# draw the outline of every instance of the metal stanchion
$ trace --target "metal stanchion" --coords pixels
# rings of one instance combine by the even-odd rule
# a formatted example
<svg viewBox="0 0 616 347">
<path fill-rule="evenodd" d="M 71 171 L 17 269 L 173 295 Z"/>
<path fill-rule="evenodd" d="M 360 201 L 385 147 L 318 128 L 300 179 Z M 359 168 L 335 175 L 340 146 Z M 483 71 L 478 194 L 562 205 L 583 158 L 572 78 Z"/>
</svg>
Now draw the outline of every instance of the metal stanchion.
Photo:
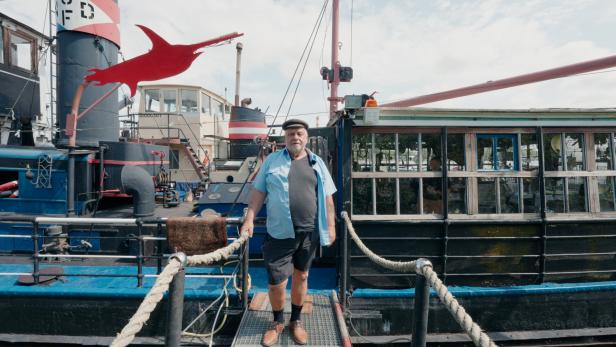
<svg viewBox="0 0 616 347">
<path fill-rule="evenodd" d="M 243 247 L 242 268 L 241 272 L 242 280 L 242 309 L 245 310 L 248 308 L 248 293 L 249 287 L 248 289 L 249 263 L 249 239 L 246 239 L 245 243 Z"/>
<path fill-rule="evenodd" d="M 429 297 L 430 287 L 426 278 L 419 271 L 425 266 L 431 266 L 431 263 L 425 259 L 417 259 L 416 271 L 417 273 L 416 280 L 414 302 L 414 308 L 412 328 L 412 334 L 411 347 L 426 347 L 426 340 L 428 323 L 429 303 Z"/>
<path fill-rule="evenodd" d="M 175 258 L 181 261 L 183 267 L 179 271 L 174 277 L 170 285 L 169 294 L 169 304 L 167 318 L 167 327 L 165 341 L 165 346 L 170 347 L 179 347 L 181 344 L 182 326 L 184 299 L 185 277 L 184 267 L 187 259 L 185 253 L 176 253 L 170 257 L 170 259 Z"/>
</svg>

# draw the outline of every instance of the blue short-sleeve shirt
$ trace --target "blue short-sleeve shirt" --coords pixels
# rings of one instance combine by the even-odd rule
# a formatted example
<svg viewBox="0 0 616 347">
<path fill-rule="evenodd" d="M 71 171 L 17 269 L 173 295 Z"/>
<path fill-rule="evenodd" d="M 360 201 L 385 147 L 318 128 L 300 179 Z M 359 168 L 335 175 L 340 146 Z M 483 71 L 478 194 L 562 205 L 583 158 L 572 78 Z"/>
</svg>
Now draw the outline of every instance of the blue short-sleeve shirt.
<svg viewBox="0 0 616 347">
<path fill-rule="evenodd" d="M 292 160 L 286 148 L 269 155 L 262 165 L 253 183 L 253 188 L 267 194 L 267 220 L 266 224 L 268 234 L 272 237 L 278 239 L 294 238 L 295 234 L 291 217 L 289 201 L 289 186 L 288 177 Z M 321 246 L 329 245 L 330 241 L 328 230 L 326 202 L 326 197 L 337 191 L 332 178 L 323 160 L 312 152 L 308 151 L 309 161 L 317 176 L 317 200 L 318 228 Z"/>
</svg>

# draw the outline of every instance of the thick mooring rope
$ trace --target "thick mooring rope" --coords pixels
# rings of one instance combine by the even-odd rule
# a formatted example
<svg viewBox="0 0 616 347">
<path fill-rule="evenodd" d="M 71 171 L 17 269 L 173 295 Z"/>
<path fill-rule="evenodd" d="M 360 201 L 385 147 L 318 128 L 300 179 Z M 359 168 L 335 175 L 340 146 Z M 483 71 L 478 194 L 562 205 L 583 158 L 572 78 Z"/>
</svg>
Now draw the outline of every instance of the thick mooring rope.
<svg viewBox="0 0 616 347">
<path fill-rule="evenodd" d="M 403 262 L 396 262 L 385 259 L 377 255 L 364 245 L 356 233 L 351 221 L 346 212 L 342 212 L 342 216 L 345 222 L 350 235 L 361 251 L 368 256 L 368 258 L 379 265 L 389 269 L 404 272 L 415 271 L 426 278 L 431 287 L 433 287 L 441 301 L 474 343 L 477 347 L 498 347 L 490 338 L 490 337 L 481 330 L 480 326 L 475 323 L 472 318 L 458 302 L 439 278 L 429 262 L 419 262 L 415 261 Z"/>
<path fill-rule="evenodd" d="M 239 238 L 227 246 L 206 254 L 190 256 L 186 258 L 186 264 L 182 264 L 180 259 L 174 257 L 170 258 L 168 263 L 156 280 L 154 285 L 150 290 L 139 307 L 137 311 L 131 318 L 127 324 L 111 343 L 110 347 L 123 347 L 129 345 L 148 320 L 151 314 L 163 297 L 163 294 L 168 290 L 170 283 L 175 275 L 186 265 L 192 266 L 199 265 L 205 265 L 228 258 L 243 245 L 249 237 L 247 233 L 243 233 Z"/>
</svg>

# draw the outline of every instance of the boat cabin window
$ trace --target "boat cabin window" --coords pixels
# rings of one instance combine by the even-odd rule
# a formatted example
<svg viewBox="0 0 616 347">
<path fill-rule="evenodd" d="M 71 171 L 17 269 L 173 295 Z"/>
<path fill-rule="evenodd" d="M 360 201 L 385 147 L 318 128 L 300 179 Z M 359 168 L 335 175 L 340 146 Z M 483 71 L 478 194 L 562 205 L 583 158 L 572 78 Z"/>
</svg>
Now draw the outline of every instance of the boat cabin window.
<svg viewBox="0 0 616 347">
<path fill-rule="evenodd" d="M 219 101 L 214 99 L 212 99 L 212 103 L 211 107 L 212 111 L 212 115 L 218 119 L 221 120 L 224 118 L 223 104 Z"/>
<path fill-rule="evenodd" d="M 173 89 L 166 89 L 164 90 L 163 91 L 163 103 L 164 107 L 163 112 L 172 113 L 177 112 L 177 90 Z"/>
<path fill-rule="evenodd" d="M 584 150 L 584 133 L 550 133 L 544 135 L 544 147 L 545 153 L 544 158 L 546 174 L 545 184 L 546 190 L 546 208 L 548 212 L 564 213 L 573 212 L 588 212 L 587 185 L 588 177 L 575 175 L 565 173 L 573 171 L 582 171 L 586 170 Z"/>
<path fill-rule="evenodd" d="M 146 89 L 145 92 L 145 112 L 161 112 L 160 97 L 160 90 L 156 89 Z"/>
<path fill-rule="evenodd" d="M 207 115 L 209 115 L 211 114 L 210 107 L 210 96 L 207 95 L 203 93 L 201 93 L 201 112 Z"/>
<path fill-rule="evenodd" d="M 180 112 L 184 114 L 189 113 L 199 113 L 198 102 L 198 90 L 193 90 L 181 89 L 181 107 Z"/>
<path fill-rule="evenodd" d="M 0 24 L 0 63 L 4 63 L 4 49 L 5 51 L 4 44 L 4 29 Z"/>
<path fill-rule="evenodd" d="M 517 135 L 511 134 L 477 134 L 478 170 L 491 170 L 495 171 L 518 170 L 517 151 Z"/>
<path fill-rule="evenodd" d="M 594 136 L 595 162 L 595 169 L 598 171 L 613 171 L 611 172 L 607 172 L 603 175 L 597 177 L 599 205 L 600 211 L 603 212 L 615 211 L 615 191 L 614 187 L 615 181 L 615 176 L 606 176 L 609 174 L 613 174 L 614 166 L 614 144 L 616 140 L 614 133 L 596 133 Z"/>
<path fill-rule="evenodd" d="M 179 167 L 180 155 L 179 150 L 170 149 L 169 152 L 170 152 L 169 163 L 169 169 L 179 169 Z"/>
<path fill-rule="evenodd" d="M 34 38 L 22 33 L 18 33 L 9 30 L 8 40 L 9 48 L 9 61 L 11 65 L 30 71 L 34 71 L 35 69 L 33 58 L 36 40 Z"/>
</svg>

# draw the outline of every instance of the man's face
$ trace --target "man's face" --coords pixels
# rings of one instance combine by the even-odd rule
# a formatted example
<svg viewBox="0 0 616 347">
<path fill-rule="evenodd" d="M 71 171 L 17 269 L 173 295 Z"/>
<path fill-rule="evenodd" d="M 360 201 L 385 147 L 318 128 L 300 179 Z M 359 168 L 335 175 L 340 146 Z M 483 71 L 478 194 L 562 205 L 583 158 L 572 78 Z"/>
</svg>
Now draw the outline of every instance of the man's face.
<svg viewBox="0 0 616 347">
<path fill-rule="evenodd" d="M 306 148 L 305 147 L 307 140 L 307 130 L 304 128 L 290 128 L 285 131 L 285 141 L 286 147 L 290 153 L 296 155 Z"/>
</svg>

